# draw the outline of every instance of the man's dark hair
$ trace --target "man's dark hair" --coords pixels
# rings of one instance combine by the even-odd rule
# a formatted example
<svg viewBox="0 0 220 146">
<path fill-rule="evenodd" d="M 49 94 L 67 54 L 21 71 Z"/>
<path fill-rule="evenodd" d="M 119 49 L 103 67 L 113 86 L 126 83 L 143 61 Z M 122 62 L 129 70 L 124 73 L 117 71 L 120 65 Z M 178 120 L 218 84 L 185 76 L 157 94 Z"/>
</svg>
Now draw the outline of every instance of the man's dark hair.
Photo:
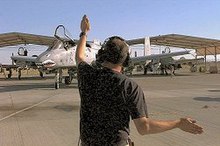
<svg viewBox="0 0 220 146">
<path fill-rule="evenodd" d="M 105 40 L 103 44 L 101 49 L 100 49 L 98 53 L 97 60 L 101 62 L 107 61 L 114 64 L 123 64 L 123 66 L 128 63 L 129 57 L 129 49 L 127 43 L 121 38 L 117 36 L 113 36 Z"/>
</svg>

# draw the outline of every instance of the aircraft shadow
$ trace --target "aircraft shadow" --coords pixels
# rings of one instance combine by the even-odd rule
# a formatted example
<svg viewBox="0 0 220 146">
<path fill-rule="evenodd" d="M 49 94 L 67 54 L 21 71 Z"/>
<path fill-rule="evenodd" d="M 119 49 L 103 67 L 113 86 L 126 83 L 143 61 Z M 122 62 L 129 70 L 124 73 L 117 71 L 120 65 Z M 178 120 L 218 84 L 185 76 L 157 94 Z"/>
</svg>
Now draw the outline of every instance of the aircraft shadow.
<svg viewBox="0 0 220 146">
<path fill-rule="evenodd" d="M 171 76 L 172 75 L 168 75 L 154 74 L 145 74 L 147 75 L 141 74 L 134 74 L 130 75 L 126 75 L 131 78 L 140 77 L 171 77 Z M 184 76 L 193 76 L 190 74 L 176 74 L 173 76 L 172 77 Z"/>
<path fill-rule="evenodd" d="M 80 106 L 78 105 L 74 105 L 60 104 L 62 105 L 58 105 L 54 106 L 55 109 L 67 112 L 70 112 L 74 110 L 74 111 L 78 111 L 80 108 Z"/>
<path fill-rule="evenodd" d="M 220 90 L 207 90 L 210 92 L 220 92 Z"/>
<path fill-rule="evenodd" d="M 52 83 L 42 84 L 44 83 L 31 83 L 29 84 L 19 84 L 7 86 L 1 86 L 0 84 L 0 93 L 7 92 L 20 91 L 31 90 L 33 89 L 40 90 L 38 89 L 43 90 L 55 90 L 54 88 L 54 84 Z M 77 89 L 78 87 L 78 85 L 74 83 L 70 85 L 68 85 L 68 86 L 62 83 L 61 85 L 60 83 L 60 89 Z"/>
<path fill-rule="evenodd" d="M 21 77 L 21 80 L 41 80 L 52 79 L 55 77 L 49 76 L 43 78 L 39 77 Z M 20 80 L 16 77 L 11 77 L 13 78 L 0 78 L 0 81 L 18 81 Z"/>
<path fill-rule="evenodd" d="M 205 101 L 209 102 L 213 101 L 216 102 L 220 102 L 220 98 L 204 97 L 195 97 L 192 99 L 199 101 Z"/>
</svg>

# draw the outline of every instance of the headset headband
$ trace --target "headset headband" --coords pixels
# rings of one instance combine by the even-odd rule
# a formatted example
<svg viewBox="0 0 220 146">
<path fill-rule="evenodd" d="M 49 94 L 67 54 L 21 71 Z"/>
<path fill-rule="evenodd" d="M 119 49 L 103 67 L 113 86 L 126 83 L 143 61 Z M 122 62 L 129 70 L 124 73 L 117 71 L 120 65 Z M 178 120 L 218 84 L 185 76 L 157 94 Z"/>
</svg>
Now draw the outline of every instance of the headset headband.
<svg viewBox="0 0 220 146">
<path fill-rule="evenodd" d="M 104 48 L 107 42 L 114 39 L 118 39 L 126 43 L 127 44 L 124 39 L 118 36 L 113 36 L 111 37 L 110 37 L 106 39 L 105 40 L 102 46 L 104 50 Z"/>
</svg>

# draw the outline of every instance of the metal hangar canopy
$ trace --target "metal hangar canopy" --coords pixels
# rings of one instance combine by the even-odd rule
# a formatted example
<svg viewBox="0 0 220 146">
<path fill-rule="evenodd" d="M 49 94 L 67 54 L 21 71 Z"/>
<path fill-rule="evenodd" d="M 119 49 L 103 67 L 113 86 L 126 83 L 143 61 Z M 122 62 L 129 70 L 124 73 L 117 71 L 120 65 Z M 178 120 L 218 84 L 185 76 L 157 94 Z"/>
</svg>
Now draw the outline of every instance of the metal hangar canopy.
<svg viewBox="0 0 220 146">
<path fill-rule="evenodd" d="M 55 38 L 54 37 L 39 35 L 23 33 L 15 32 L 10 32 L 12 33 L 8 33 L 0 34 L 0 47 L 12 46 L 22 44 L 27 44 L 44 45 L 48 46 L 52 45 L 55 40 Z"/>
<path fill-rule="evenodd" d="M 211 55 L 213 55 L 220 54 L 220 40 L 207 38 L 197 37 L 184 35 L 174 34 L 170 34 L 166 35 L 161 35 L 153 37 L 150 37 L 150 44 L 153 45 L 167 46 L 181 48 L 191 49 L 195 49 L 197 53 L 198 56 Z M 133 44 L 131 45 L 138 44 L 144 44 L 145 40 L 145 38 L 140 38 L 142 39 L 137 39 L 129 40 L 125 41 L 129 44 Z"/>
</svg>

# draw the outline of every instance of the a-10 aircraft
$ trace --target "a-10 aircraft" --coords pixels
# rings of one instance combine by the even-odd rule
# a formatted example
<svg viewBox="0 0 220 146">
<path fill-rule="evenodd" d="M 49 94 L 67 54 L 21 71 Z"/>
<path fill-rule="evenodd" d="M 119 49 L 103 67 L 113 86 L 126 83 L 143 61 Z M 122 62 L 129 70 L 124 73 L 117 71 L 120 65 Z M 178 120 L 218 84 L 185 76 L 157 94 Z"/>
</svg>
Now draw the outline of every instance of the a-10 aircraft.
<svg viewBox="0 0 220 146">
<path fill-rule="evenodd" d="M 39 44 L 40 39 L 43 40 L 47 37 L 47 41 L 45 41 L 43 45 L 47 45 L 49 46 L 47 50 L 43 52 L 38 56 L 32 56 L 32 57 L 24 55 L 22 53 L 19 55 L 15 55 L 11 56 L 12 61 L 16 63 L 21 69 L 19 69 L 19 71 L 23 68 L 27 67 L 30 68 L 36 68 L 40 71 L 40 76 L 43 77 L 43 73 L 55 73 L 55 88 L 58 89 L 59 87 L 59 83 L 62 82 L 62 77 L 63 69 L 67 69 L 68 71 L 68 76 L 65 77 L 65 84 L 69 85 L 76 74 L 75 49 L 76 51 L 77 40 L 72 39 L 70 34 L 65 28 L 63 25 L 59 25 L 56 29 L 55 31 L 54 38 L 52 37 L 43 36 L 39 36 L 31 34 L 27 34 L 19 33 L 21 35 L 25 35 L 25 37 L 29 37 L 34 39 L 33 41 L 32 39 L 32 44 Z M 101 44 L 97 41 L 87 41 L 86 48 L 86 61 L 90 63 L 94 60 L 95 60 L 97 52 L 101 48 Z M 21 77 L 20 71 L 17 78 Z"/>
<path fill-rule="evenodd" d="M 65 84 L 70 84 L 72 80 L 76 74 L 76 70 L 75 53 L 77 44 L 77 40 L 72 39 L 69 33 L 63 25 L 59 25 L 55 31 L 54 37 L 37 35 L 33 34 L 19 33 L 12 33 L 0 34 L 0 47 L 2 47 L 23 44 L 27 44 L 44 45 L 49 46 L 47 50 L 43 52 L 38 56 L 34 56 L 30 57 L 28 56 L 14 55 L 10 57 L 15 63 L 17 62 L 18 67 L 26 66 L 29 65 L 29 67 L 37 67 L 42 77 L 44 72 L 55 73 L 55 81 L 54 85 L 55 89 L 59 89 L 59 83 L 62 82 L 62 73 L 63 69 L 68 69 L 68 76 L 65 77 Z M 135 57 L 131 57 L 131 65 L 133 66 L 138 64 L 145 65 L 147 60 L 158 60 L 162 58 L 170 57 L 175 56 L 187 54 L 190 52 L 188 51 L 181 51 L 179 52 L 174 52 L 159 54 L 155 54 L 143 56 Z M 96 55 L 98 51 L 101 47 L 101 43 L 98 41 L 87 41 L 86 48 L 86 61 L 90 63 L 96 60 Z M 128 67 L 133 69 L 135 67 Z M 133 45 L 130 42 L 129 45 Z"/>
</svg>

